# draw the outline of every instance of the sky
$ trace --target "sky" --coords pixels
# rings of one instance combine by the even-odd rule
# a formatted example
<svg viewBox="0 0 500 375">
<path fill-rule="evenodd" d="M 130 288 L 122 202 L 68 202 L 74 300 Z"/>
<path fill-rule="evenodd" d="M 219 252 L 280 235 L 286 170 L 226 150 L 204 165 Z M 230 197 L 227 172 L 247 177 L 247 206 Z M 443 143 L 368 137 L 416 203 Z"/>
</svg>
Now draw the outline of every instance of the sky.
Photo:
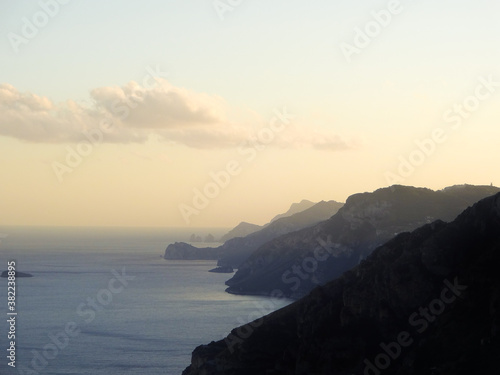
<svg viewBox="0 0 500 375">
<path fill-rule="evenodd" d="M 52 0 L 30 1 L 1 1 L 0 7 L 0 225 L 211 227 L 232 227 L 242 221 L 263 224 L 301 199 L 345 201 L 349 195 L 397 184 L 439 189 L 455 184 L 500 185 L 500 110 L 500 42 L 499 3 L 491 0 L 398 1 L 266 0 L 143 0 Z"/>
</svg>

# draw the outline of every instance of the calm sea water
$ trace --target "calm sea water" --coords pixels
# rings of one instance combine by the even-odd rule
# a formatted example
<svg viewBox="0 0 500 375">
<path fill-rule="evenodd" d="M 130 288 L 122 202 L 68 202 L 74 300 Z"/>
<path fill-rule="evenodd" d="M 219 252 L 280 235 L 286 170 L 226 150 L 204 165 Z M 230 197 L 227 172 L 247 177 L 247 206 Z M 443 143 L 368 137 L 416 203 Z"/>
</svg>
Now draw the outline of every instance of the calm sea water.
<svg viewBox="0 0 500 375">
<path fill-rule="evenodd" d="M 260 297 L 230 295 L 224 292 L 224 283 L 231 275 L 206 272 L 215 266 L 215 262 L 201 261 L 166 261 L 160 257 L 169 243 L 187 240 L 194 230 L 139 228 L 135 229 L 2 227 L 0 233 L 8 236 L 0 239 L 0 270 L 6 270 L 8 260 L 15 259 L 18 271 L 32 273 L 34 278 L 17 278 L 16 301 L 16 370 L 7 365 L 8 332 L 7 313 L 7 279 L 0 278 L 2 313 L 0 374 L 124 374 L 179 374 L 189 365 L 192 351 L 196 346 L 223 338 L 235 327 L 254 318 L 259 304 L 270 301 Z M 216 238 L 227 231 L 218 229 L 196 229 L 195 233 L 203 236 L 211 232 Z M 274 302 L 275 308 L 285 306 L 289 301 Z"/>
</svg>

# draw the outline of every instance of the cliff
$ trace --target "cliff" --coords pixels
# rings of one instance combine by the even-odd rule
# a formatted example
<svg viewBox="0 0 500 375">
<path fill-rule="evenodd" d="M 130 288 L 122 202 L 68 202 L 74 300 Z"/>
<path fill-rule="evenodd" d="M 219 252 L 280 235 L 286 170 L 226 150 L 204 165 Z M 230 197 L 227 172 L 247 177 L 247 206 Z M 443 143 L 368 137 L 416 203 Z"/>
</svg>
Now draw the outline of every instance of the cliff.
<svg viewBox="0 0 500 375">
<path fill-rule="evenodd" d="M 498 374 L 498 354 L 500 350 L 500 212 L 500 194 L 482 200 L 462 213 L 451 223 L 436 221 L 409 233 L 402 233 L 378 248 L 360 264 L 337 279 L 313 290 L 308 296 L 267 316 L 233 330 L 226 339 L 197 347 L 193 353 L 191 364 L 182 375 L 244 375 L 264 374 L 271 375 L 352 374 L 445 375 Z"/>
<path fill-rule="evenodd" d="M 171 260 L 216 260 L 220 257 L 221 253 L 220 248 L 198 248 L 183 242 L 178 242 L 168 245 L 165 251 L 164 259 Z"/>
<path fill-rule="evenodd" d="M 218 263 L 220 265 L 228 265 L 237 268 L 260 246 L 280 236 L 311 226 L 327 219 L 334 215 L 344 204 L 333 201 L 321 201 L 311 207 L 287 217 L 279 218 L 265 226 L 264 228 L 243 238 L 235 238 L 226 242 L 222 247 L 223 251 L 222 255 Z"/>
<path fill-rule="evenodd" d="M 268 295 L 275 289 L 279 289 L 288 297 L 299 298 L 305 295 L 315 287 L 332 280 L 356 265 L 378 246 L 398 233 L 413 230 L 425 224 L 435 220 L 451 221 L 466 208 L 484 197 L 497 193 L 500 189 L 488 186 L 473 186 L 468 185 L 452 187 L 437 192 L 429 189 L 403 186 L 396 186 L 380 189 L 370 193 L 363 193 L 350 196 L 343 207 L 331 218 L 314 226 L 279 237 L 260 246 L 238 269 L 234 276 L 226 282 L 228 293 L 245 294 Z"/>
<path fill-rule="evenodd" d="M 218 259 L 218 265 L 236 268 L 256 250 L 261 245 L 279 236 L 313 225 L 334 215 L 344 204 L 333 201 L 322 201 L 303 211 L 294 214 L 288 217 L 282 217 L 268 224 L 260 230 L 243 237 L 239 237 L 228 240 L 221 246 L 217 248 L 197 248 L 193 246 L 182 242 L 169 245 L 165 252 L 165 259 Z"/>
</svg>

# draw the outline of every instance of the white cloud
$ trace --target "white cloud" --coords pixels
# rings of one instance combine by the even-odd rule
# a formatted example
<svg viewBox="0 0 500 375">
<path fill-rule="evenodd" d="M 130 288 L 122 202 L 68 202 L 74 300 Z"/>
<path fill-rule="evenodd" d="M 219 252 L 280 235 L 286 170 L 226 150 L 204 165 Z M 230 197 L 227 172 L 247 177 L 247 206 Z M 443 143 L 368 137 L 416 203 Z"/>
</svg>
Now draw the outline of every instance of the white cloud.
<svg viewBox="0 0 500 375">
<path fill-rule="evenodd" d="M 85 139 L 84 133 L 98 128 L 103 121 L 112 122 L 111 132 L 105 134 L 103 141 L 110 143 L 141 143 L 147 141 L 151 135 L 163 141 L 168 141 L 194 148 L 226 148 L 237 147 L 256 133 L 252 127 L 237 124 L 230 121 L 227 114 L 230 110 L 227 103 L 220 97 L 173 86 L 167 80 L 157 79 L 159 84 L 151 89 L 145 90 L 137 83 L 132 81 L 122 87 L 102 87 L 92 90 L 90 94 L 92 101 L 92 105 L 83 105 L 70 100 L 63 103 L 54 103 L 48 98 L 29 93 L 22 93 L 10 84 L 0 84 L 0 135 L 11 137 L 30 142 L 59 143 L 79 142 Z M 351 148 L 350 144 L 337 135 L 314 132 L 294 125 L 277 136 L 272 145 L 284 148 L 297 148 L 310 147 L 323 150 L 340 150 Z"/>
<path fill-rule="evenodd" d="M 165 80 L 159 79 L 160 84 L 149 90 L 145 90 L 137 83 L 131 82 L 123 87 L 107 87 L 95 89 L 91 92 L 91 96 L 99 107 L 105 109 L 109 115 L 120 117 L 125 125 L 145 129 L 166 129 L 195 126 L 217 126 L 225 123 L 225 102 L 220 98 L 175 87 Z"/>
</svg>

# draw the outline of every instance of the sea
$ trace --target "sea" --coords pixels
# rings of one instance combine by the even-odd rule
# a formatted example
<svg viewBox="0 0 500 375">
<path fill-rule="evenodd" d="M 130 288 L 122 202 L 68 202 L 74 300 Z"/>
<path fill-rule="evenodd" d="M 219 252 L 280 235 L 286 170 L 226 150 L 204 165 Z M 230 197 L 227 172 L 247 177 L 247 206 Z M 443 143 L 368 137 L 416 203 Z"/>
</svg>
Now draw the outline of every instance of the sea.
<svg viewBox="0 0 500 375">
<path fill-rule="evenodd" d="M 31 278 L 16 278 L 15 293 L 15 311 L 9 311 L 7 278 L 0 278 L 0 303 L 3 313 L 0 336 L 0 374 L 46 374 L 139 375 L 158 374 L 179 375 L 190 364 L 192 351 L 198 346 L 222 339 L 235 327 L 289 304 L 289 300 L 270 300 L 264 297 L 226 294 L 224 282 L 232 275 L 207 272 L 216 265 L 216 261 L 166 261 L 162 256 L 168 244 L 178 241 L 188 242 L 192 233 L 204 238 L 210 233 L 217 239 L 228 230 L 219 228 L 116 228 L 62 227 L 0 227 L 0 271 L 8 270 L 8 262 L 14 261 L 16 271 L 32 274 Z M 12 351 L 11 341 L 15 341 L 15 362 L 8 358 Z"/>
</svg>

